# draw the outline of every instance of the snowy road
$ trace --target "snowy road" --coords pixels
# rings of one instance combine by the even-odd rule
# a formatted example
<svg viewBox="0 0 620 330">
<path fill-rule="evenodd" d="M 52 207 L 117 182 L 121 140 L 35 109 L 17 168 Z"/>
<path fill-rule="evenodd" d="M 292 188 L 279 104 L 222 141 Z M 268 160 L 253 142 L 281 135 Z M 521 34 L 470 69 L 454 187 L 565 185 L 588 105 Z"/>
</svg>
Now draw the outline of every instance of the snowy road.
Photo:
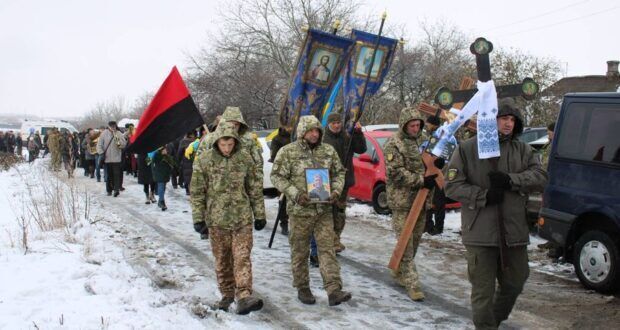
<svg viewBox="0 0 620 330">
<path fill-rule="evenodd" d="M 292 284 L 288 240 L 278 233 L 272 249 L 266 248 L 277 209 L 277 199 L 267 197 L 268 226 L 254 235 L 253 266 L 255 293 L 266 301 L 264 310 L 245 316 L 209 310 L 209 306 L 219 299 L 209 241 L 200 239 L 193 230 L 188 198 L 182 189 L 167 191 L 168 211 L 162 212 L 154 205 L 145 205 L 142 187 L 131 177 L 125 176 L 125 191 L 117 198 L 105 196 L 105 185 L 79 175 L 73 182 L 93 195 L 91 208 L 101 214 L 101 221 L 95 225 L 105 232 L 100 243 L 121 247 L 123 258 L 139 275 L 150 279 L 157 294 L 163 295 L 153 301 L 152 294 L 144 298 L 152 308 L 168 307 L 172 311 L 182 309 L 195 316 L 193 322 L 180 312 L 164 313 L 160 316 L 167 322 L 151 323 L 149 327 L 164 328 L 181 318 L 188 329 L 200 324 L 206 328 L 258 328 L 329 329 L 333 328 L 436 329 L 473 328 L 470 321 L 469 292 L 463 246 L 457 233 L 460 221 L 458 213 L 449 213 L 446 220 L 446 232 L 440 236 L 424 236 L 416 260 L 427 299 L 421 303 L 416 303 L 407 298 L 405 291 L 393 282 L 386 265 L 395 243 L 388 217 L 374 214 L 370 206 L 352 203 L 348 210 L 348 221 L 342 238 L 347 248 L 339 257 L 344 288 L 354 294 L 351 302 L 329 308 L 318 269 L 310 267 L 311 287 L 317 298 L 317 305 L 303 305 L 298 301 Z M 512 315 L 503 328 L 532 328 L 565 329 L 578 327 L 607 328 L 620 324 L 620 302 L 618 297 L 601 295 L 587 291 L 577 282 L 571 267 L 552 264 L 535 248 L 536 240 L 530 247 L 531 275 Z M 140 321 L 137 326 L 142 327 L 147 323 Z M 61 180 L 68 183 L 62 172 Z"/>
</svg>

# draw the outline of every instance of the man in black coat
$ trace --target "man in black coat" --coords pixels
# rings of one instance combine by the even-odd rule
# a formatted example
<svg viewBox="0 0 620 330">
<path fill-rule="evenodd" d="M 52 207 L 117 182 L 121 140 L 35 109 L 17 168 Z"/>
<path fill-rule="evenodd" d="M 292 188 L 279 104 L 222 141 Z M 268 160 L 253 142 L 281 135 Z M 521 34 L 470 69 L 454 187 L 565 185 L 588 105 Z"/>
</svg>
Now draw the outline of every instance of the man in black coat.
<svg viewBox="0 0 620 330">
<path fill-rule="evenodd" d="M 338 154 L 341 162 L 346 170 L 344 190 L 340 195 L 338 203 L 334 207 L 334 230 L 336 235 L 334 246 L 337 253 L 342 251 L 346 248 L 341 242 L 340 238 L 345 225 L 346 213 L 345 215 L 348 189 L 355 184 L 355 180 L 352 161 L 354 153 L 360 154 L 365 153 L 367 149 L 365 139 L 361 130 L 361 126 L 358 121 L 351 136 L 343 129 L 342 120 L 342 115 L 339 113 L 332 113 L 328 116 L 327 123 L 327 128 L 323 137 L 323 142 L 329 144 L 334 147 Z"/>
</svg>

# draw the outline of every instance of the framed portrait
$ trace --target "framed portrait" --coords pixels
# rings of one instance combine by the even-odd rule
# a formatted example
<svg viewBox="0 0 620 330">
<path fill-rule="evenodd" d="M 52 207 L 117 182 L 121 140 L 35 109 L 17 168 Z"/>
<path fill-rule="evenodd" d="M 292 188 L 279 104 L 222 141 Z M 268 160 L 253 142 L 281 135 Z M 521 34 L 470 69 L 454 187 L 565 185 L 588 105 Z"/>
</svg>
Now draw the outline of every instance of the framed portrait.
<svg viewBox="0 0 620 330">
<path fill-rule="evenodd" d="M 374 46 L 369 46 L 365 44 L 359 47 L 359 49 L 355 65 L 355 75 L 362 77 L 366 77 L 371 66 L 371 62 L 374 50 Z M 375 56 L 374 65 L 372 66 L 372 70 L 370 78 L 374 79 L 378 78 L 379 73 L 382 68 L 383 59 L 385 54 L 385 50 L 380 47 L 377 50 L 377 55 Z"/>
<path fill-rule="evenodd" d="M 327 168 L 305 168 L 306 186 L 306 191 L 311 202 L 314 203 L 329 203 L 329 199 L 331 194 L 331 190 L 329 172 Z"/>
<path fill-rule="evenodd" d="M 333 77 L 337 75 L 336 68 L 339 58 L 339 54 L 337 53 L 322 47 L 316 47 L 313 52 L 311 57 L 310 66 L 308 67 L 307 76 L 309 81 L 321 85 L 327 85 Z"/>
</svg>

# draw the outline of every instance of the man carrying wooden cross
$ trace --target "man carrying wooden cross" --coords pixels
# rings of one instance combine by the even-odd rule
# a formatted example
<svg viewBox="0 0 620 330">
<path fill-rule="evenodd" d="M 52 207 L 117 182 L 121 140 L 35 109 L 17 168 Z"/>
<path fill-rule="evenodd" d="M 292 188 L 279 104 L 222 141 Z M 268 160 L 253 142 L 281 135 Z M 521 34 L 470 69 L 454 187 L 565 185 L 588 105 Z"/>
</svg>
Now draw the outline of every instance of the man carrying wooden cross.
<svg viewBox="0 0 620 330">
<path fill-rule="evenodd" d="M 448 167 L 448 174 L 446 192 L 447 196 L 462 203 L 461 215 L 462 219 L 462 241 L 466 248 L 469 280 L 472 285 L 471 299 L 474 325 L 478 329 L 497 329 L 500 323 L 507 319 L 520 293 L 529 274 L 527 247 L 529 236 L 525 205 L 530 191 L 542 190 L 546 182 L 546 172 L 542 169 L 538 158 L 527 144 L 516 140 L 523 130 L 523 121 L 520 110 L 508 99 L 499 103 L 497 119 L 500 153 L 499 159 L 479 159 L 477 136 L 461 143 L 457 148 Z M 500 230 L 505 238 L 500 249 Z M 498 225 L 497 217 L 502 217 L 503 221 Z M 491 164 L 497 160 L 497 165 Z"/>
<path fill-rule="evenodd" d="M 423 117 L 416 108 L 406 108 L 401 111 L 399 122 L 399 131 L 393 135 L 385 145 L 384 150 L 386 157 L 387 194 L 388 204 L 392 212 L 392 226 L 398 238 L 401 233 L 413 201 L 419 190 L 423 187 L 431 189 L 435 186 L 435 175 L 424 177 L 425 168 L 422 161 L 420 146 L 426 139 L 422 132 L 424 125 Z M 392 274 L 401 286 L 405 287 L 410 298 L 415 301 L 422 301 L 425 297 L 419 281 L 414 259 L 425 225 L 425 213 L 422 211 L 409 239 L 399 266 Z"/>
</svg>

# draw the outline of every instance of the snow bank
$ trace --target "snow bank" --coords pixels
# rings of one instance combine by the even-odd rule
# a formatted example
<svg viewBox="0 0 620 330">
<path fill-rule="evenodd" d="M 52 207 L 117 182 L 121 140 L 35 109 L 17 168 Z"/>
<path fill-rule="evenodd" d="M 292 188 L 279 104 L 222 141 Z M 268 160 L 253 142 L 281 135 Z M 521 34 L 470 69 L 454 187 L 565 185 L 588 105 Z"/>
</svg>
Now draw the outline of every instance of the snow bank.
<svg viewBox="0 0 620 330">
<path fill-rule="evenodd" d="M 172 302 L 162 293 L 154 289 L 149 279 L 136 273 L 124 260 L 121 248 L 111 243 L 109 237 L 115 234 L 100 223 L 106 219 L 100 214 L 88 214 L 85 209 L 89 202 L 85 193 L 74 200 L 75 205 L 67 205 L 72 189 L 59 182 L 44 169 L 45 163 L 38 160 L 32 165 L 24 164 L 0 174 L 0 233 L 0 276 L 2 282 L 0 289 L 0 328 L 19 329 L 34 327 L 44 328 L 101 329 L 147 328 L 154 329 L 183 329 L 205 327 L 200 321 L 191 315 L 186 307 Z M 77 213 L 75 217 L 67 216 L 68 223 L 51 230 L 43 230 L 31 212 L 33 199 L 43 214 L 38 218 L 51 220 L 54 212 L 60 213 L 58 205 L 43 205 L 49 198 L 50 187 L 57 187 L 66 214 Z"/>
</svg>

